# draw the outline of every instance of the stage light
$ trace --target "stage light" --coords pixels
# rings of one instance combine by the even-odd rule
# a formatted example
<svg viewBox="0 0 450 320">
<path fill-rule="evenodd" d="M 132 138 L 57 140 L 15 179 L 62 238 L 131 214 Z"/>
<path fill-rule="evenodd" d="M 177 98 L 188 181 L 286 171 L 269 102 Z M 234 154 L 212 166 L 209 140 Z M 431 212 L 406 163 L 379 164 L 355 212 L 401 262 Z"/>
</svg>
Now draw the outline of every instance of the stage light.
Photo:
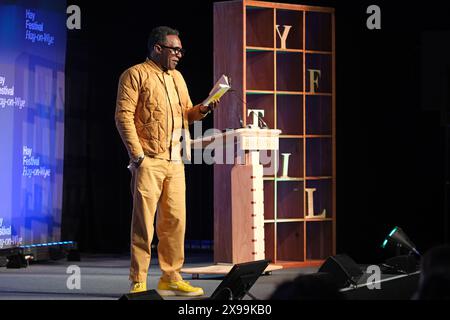
<svg viewBox="0 0 450 320">
<path fill-rule="evenodd" d="M 29 261 L 43 261 L 51 259 L 55 260 L 59 259 L 67 255 L 67 261 L 79 261 L 81 260 L 79 251 L 78 251 L 76 242 L 72 241 L 58 241 L 60 242 L 55 242 L 20 245 L 21 246 L 4 248 L 0 249 L 0 257 L 6 257 L 6 268 L 18 268 L 27 267 Z M 5 258 L 0 259 L 0 264 L 5 264 Z"/>
<path fill-rule="evenodd" d="M 420 256 L 420 254 L 416 248 L 415 244 L 411 241 L 404 231 L 399 227 L 396 226 L 388 235 L 384 241 L 382 245 L 383 250 L 388 245 L 386 244 L 391 243 L 397 246 L 397 247 L 401 247 L 407 249 L 410 253 L 413 252 L 417 255 Z"/>
</svg>

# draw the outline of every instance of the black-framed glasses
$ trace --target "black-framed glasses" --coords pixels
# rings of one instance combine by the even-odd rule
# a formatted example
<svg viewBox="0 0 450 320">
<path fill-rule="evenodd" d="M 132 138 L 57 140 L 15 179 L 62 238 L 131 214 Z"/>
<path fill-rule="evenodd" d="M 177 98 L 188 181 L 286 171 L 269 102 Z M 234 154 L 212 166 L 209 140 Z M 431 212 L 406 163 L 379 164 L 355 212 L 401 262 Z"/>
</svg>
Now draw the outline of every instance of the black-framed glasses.
<svg viewBox="0 0 450 320">
<path fill-rule="evenodd" d="M 176 47 L 171 47 L 160 44 L 157 44 L 163 48 L 170 49 L 172 53 L 176 55 L 181 54 L 181 56 L 184 56 L 186 52 L 186 50 L 182 48 Z"/>
</svg>

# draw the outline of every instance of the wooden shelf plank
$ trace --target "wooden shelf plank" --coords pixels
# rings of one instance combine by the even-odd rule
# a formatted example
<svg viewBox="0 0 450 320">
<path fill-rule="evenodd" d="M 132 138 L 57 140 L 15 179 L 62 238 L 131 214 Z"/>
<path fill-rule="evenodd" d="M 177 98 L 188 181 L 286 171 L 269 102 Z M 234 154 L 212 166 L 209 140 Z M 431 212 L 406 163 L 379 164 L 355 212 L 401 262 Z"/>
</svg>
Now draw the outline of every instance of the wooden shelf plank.
<svg viewBox="0 0 450 320">
<path fill-rule="evenodd" d="M 268 47 L 260 47 L 250 46 L 246 46 L 246 52 L 261 52 L 270 51 L 270 52 L 274 51 L 274 48 Z"/>
<path fill-rule="evenodd" d="M 306 178 L 296 177 L 289 177 L 285 178 L 277 177 L 277 181 L 295 181 L 314 180 L 330 180 L 334 178 L 331 176 L 307 176 Z M 262 179 L 269 181 L 275 180 L 275 177 L 273 176 L 266 176 Z"/>
<path fill-rule="evenodd" d="M 304 218 L 305 222 L 319 222 L 328 221 L 332 221 L 335 219 L 331 218 Z"/>
<path fill-rule="evenodd" d="M 302 53 L 305 51 L 302 49 L 293 49 L 285 48 L 287 49 L 277 48 L 272 49 L 277 53 Z"/>
<path fill-rule="evenodd" d="M 328 93 L 314 92 L 315 93 L 311 92 L 306 92 L 305 95 L 312 96 L 328 96 L 332 97 L 333 95 L 332 93 Z"/>
<path fill-rule="evenodd" d="M 303 139 L 304 137 L 304 135 L 280 135 L 279 138 L 282 139 L 280 138 L 285 139 Z"/>
<path fill-rule="evenodd" d="M 275 219 L 272 219 L 264 220 L 264 223 L 296 223 L 303 222 L 306 220 L 303 218 L 279 218 Z"/>
<path fill-rule="evenodd" d="M 280 182 L 293 182 L 297 181 L 301 182 L 306 180 L 304 178 L 296 177 L 282 177 L 284 178 L 279 177 L 275 179 L 277 180 L 275 181 Z"/>
<path fill-rule="evenodd" d="M 309 50 L 305 50 L 303 51 L 307 54 L 320 54 L 331 55 L 334 53 L 331 51 L 325 51 Z"/>
<path fill-rule="evenodd" d="M 324 260 L 316 260 L 296 261 L 290 261 L 276 260 L 275 264 L 281 266 L 286 269 L 292 268 L 311 267 L 319 267 L 323 264 Z"/>
<path fill-rule="evenodd" d="M 289 181 L 302 181 L 306 180 L 304 178 L 296 177 L 291 177 L 283 178 L 277 177 L 276 179 L 278 182 Z M 263 177 L 263 180 L 266 181 L 273 181 L 275 180 L 275 177 Z"/>
<path fill-rule="evenodd" d="M 306 222 L 330 222 L 334 221 L 334 218 L 280 218 L 276 219 L 270 219 L 264 220 L 264 224 L 285 223 Z"/>
<path fill-rule="evenodd" d="M 305 178 L 295 177 L 291 177 L 283 178 L 277 177 L 277 179 L 276 179 L 278 182 L 289 181 L 305 181 L 324 180 L 331 180 L 334 178 L 331 176 L 309 176 Z M 263 177 L 263 180 L 266 181 L 273 181 L 275 180 L 275 177 L 271 176 L 270 176 Z"/>
<path fill-rule="evenodd" d="M 307 138 L 331 138 L 334 136 L 330 135 L 320 135 L 308 134 L 304 136 Z"/>
<path fill-rule="evenodd" d="M 275 91 L 265 90 L 246 90 L 246 93 L 249 94 L 274 94 Z"/>
<path fill-rule="evenodd" d="M 330 180 L 334 178 L 331 176 L 308 176 L 304 179 L 308 181 L 313 180 Z"/>
<path fill-rule="evenodd" d="M 305 93 L 301 91 L 278 91 L 280 90 L 276 91 L 276 94 L 279 95 L 302 95 Z"/>
<path fill-rule="evenodd" d="M 324 7 L 312 6 L 293 4 L 275 3 L 259 1 L 249 0 L 244 0 L 244 3 L 247 8 L 249 7 L 264 8 L 273 8 L 289 10 L 306 11 L 311 11 L 327 13 L 333 13 L 335 12 L 334 8 Z"/>
</svg>

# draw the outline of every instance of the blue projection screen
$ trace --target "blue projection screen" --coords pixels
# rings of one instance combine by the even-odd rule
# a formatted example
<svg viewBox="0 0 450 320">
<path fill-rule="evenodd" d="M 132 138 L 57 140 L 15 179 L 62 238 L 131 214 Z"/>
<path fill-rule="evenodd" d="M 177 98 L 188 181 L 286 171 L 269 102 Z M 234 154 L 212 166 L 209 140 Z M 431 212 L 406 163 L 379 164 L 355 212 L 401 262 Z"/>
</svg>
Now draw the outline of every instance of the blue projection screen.
<svg viewBox="0 0 450 320">
<path fill-rule="evenodd" d="M 0 0 L 0 249 L 21 245 L 60 241 L 64 148 L 64 100 L 66 33 L 66 1 L 41 0 L 16 1 Z"/>
</svg>

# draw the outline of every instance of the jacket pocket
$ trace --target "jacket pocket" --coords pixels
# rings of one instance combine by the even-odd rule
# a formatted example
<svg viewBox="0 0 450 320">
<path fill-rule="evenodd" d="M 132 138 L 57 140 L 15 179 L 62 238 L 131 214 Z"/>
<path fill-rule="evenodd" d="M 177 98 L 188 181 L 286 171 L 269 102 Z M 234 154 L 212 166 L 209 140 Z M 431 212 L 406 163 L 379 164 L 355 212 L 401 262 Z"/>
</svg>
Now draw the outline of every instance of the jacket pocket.
<svg viewBox="0 0 450 320">
<path fill-rule="evenodd" d="M 149 150 L 147 151 L 153 154 L 157 154 L 158 152 L 158 123 L 155 121 L 151 121 L 147 123 L 146 123 L 144 128 L 145 132 L 145 139 L 147 143 Z"/>
</svg>

